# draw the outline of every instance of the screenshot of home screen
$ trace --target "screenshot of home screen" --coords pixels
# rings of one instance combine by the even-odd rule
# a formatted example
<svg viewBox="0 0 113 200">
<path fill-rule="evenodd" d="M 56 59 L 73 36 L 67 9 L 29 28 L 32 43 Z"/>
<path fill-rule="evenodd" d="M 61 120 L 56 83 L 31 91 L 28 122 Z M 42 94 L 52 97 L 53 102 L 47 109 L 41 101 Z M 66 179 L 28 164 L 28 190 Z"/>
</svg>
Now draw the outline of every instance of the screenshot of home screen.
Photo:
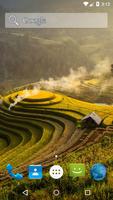
<svg viewBox="0 0 113 200">
<path fill-rule="evenodd" d="M 113 4 L 112 0 L 25 0 L 0 0 L 0 200 L 113 200 Z"/>
</svg>

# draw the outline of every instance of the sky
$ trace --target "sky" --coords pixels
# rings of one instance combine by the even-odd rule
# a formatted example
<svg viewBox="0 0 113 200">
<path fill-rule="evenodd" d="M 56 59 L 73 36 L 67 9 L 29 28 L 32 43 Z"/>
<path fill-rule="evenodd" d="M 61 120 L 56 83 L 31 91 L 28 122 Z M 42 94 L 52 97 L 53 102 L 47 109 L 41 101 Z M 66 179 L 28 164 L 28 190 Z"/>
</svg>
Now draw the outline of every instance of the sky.
<svg viewBox="0 0 113 200">
<path fill-rule="evenodd" d="M 0 0 L 0 6 L 2 6 L 6 11 L 17 12 L 80 12 L 78 11 L 83 12 L 92 12 L 96 11 L 97 12 L 101 11 L 106 12 L 106 11 L 109 12 L 111 10 L 110 7 L 106 8 L 105 9 L 101 7 L 100 9 L 96 7 L 89 8 L 89 9 L 83 6 L 83 0 Z M 112 4 L 112 0 L 108 0 L 111 2 Z M 95 3 L 96 0 L 94 0 Z M 90 0 L 89 2 L 91 2 Z"/>
<path fill-rule="evenodd" d="M 23 8 L 31 6 L 34 7 L 38 6 L 41 7 L 41 5 L 46 2 L 47 5 L 47 1 L 49 2 L 52 0 L 47 0 L 44 2 L 44 0 L 18 0 L 20 1 L 16 0 L 0 0 L 0 4 L 4 6 L 6 8 L 21 8 L 25 7 Z"/>
<path fill-rule="evenodd" d="M 34 11 L 40 11 L 40 12 L 44 11 L 45 12 L 46 10 L 52 12 L 52 11 L 56 11 L 64 8 L 65 10 L 66 8 L 66 11 L 70 10 L 70 8 L 72 8 L 75 10 L 77 6 L 81 4 L 80 2 L 83 0 L 69 0 L 71 1 L 65 0 L 0 0 L 0 6 L 1 4 L 4 8 L 14 10 L 21 11 L 19 10 L 31 11 L 29 10 Z"/>
</svg>

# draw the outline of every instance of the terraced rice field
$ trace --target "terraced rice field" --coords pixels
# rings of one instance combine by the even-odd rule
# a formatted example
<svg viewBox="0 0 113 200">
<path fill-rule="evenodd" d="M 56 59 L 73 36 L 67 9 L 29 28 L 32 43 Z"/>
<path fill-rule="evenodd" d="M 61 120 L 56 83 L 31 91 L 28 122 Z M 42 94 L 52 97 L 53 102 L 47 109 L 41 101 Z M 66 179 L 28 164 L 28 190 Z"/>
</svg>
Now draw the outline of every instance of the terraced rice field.
<svg viewBox="0 0 113 200">
<path fill-rule="evenodd" d="M 10 163 L 20 172 L 26 173 L 28 164 L 43 164 L 43 166 L 47 166 L 51 164 L 52 161 L 54 161 L 56 153 L 60 159 L 63 155 L 64 157 L 68 152 L 77 151 L 86 146 L 98 142 L 105 132 L 105 128 L 99 128 L 89 133 L 84 129 L 77 128 L 78 120 L 82 119 L 85 115 L 90 113 L 94 111 L 102 117 L 104 125 L 111 125 L 113 120 L 113 106 L 103 105 L 98 105 L 77 100 L 66 96 L 59 93 L 55 93 L 47 91 L 37 91 L 37 93 L 33 94 L 32 90 L 28 90 L 28 95 L 24 98 L 17 102 L 15 106 L 10 107 L 18 98 L 23 96 L 26 91 L 22 90 L 9 95 L 4 97 L 1 105 L 0 106 L 0 172 L 0 180 L 4 180 L 8 178 L 7 174 L 2 173 L 5 169 L 7 164 Z"/>
</svg>

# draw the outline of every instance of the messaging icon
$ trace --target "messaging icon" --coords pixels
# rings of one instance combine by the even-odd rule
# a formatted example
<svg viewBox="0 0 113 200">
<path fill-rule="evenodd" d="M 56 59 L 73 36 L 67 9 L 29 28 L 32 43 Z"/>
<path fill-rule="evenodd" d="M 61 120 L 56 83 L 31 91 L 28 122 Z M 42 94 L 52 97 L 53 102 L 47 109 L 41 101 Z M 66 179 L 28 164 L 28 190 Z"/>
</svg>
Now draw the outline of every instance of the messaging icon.
<svg viewBox="0 0 113 200">
<path fill-rule="evenodd" d="M 70 177 L 74 177 L 72 178 L 79 177 L 85 177 L 85 164 L 81 163 L 71 163 L 69 166 L 69 173 Z"/>
</svg>

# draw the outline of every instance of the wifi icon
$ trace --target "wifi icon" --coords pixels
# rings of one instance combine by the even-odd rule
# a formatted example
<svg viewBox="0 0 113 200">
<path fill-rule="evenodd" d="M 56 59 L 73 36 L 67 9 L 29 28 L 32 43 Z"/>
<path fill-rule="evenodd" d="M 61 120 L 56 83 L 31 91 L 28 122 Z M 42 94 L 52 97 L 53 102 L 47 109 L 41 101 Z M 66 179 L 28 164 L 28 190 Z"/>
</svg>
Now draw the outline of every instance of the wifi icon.
<svg viewBox="0 0 113 200">
<path fill-rule="evenodd" d="M 84 6 L 88 6 L 89 2 L 85 1 L 83 3 Z"/>
</svg>

